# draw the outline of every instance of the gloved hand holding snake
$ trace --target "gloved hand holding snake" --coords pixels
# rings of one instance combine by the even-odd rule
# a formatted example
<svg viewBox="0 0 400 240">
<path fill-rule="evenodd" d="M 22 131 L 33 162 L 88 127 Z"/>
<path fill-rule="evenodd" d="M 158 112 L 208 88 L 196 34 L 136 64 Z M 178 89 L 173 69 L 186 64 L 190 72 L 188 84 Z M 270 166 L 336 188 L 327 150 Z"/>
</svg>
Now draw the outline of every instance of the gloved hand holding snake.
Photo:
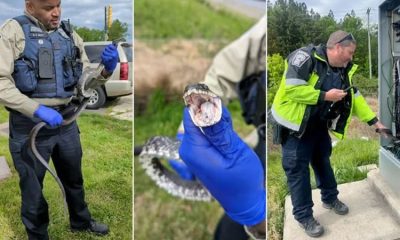
<svg viewBox="0 0 400 240">
<path fill-rule="evenodd" d="M 186 164 L 190 171 L 194 173 L 199 182 L 198 189 L 191 188 L 191 194 L 199 190 L 202 184 L 221 205 L 232 219 L 242 224 L 250 227 L 265 222 L 266 212 L 266 200 L 265 181 L 262 166 L 257 156 L 240 138 L 233 130 L 231 118 L 227 109 L 223 107 L 219 98 L 209 90 L 207 86 L 203 84 L 189 85 L 185 90 L 184 98 L 186 106 L 183 120 L 185 132 L 181 146 L 178 141 L 174 148 L 179 147 L 179 156 L 177 153 L 175 158 L 180 157 Z M 188 197 L 184 194 L 189 191 L 184 190 L 184 185 L 179 186 L 169 183 L 169 187 L 181 188 L 180 194 L 172 194 L 192 200 L 194 195 Z M 151 173 L 159 178 L 163 175 L 163 181 L 167 181 L 167 177 L 160 170 L 156 170 Z M 146 147 L 155 145 L 154 139 L 144 146 L 144 156 L 149 151 Z M 168 184 L 158 182 L 159 186 Z M 195 197 L 194 200 L 204 200 Z"/>
<path fill-rule="evenodd" d="M 179 154 L 189 168 L 204 185 L 221 205 L 232 219 L 244 225 L 252 226 L 265 220 L 265 205 L 266 201 L 263 170 L 260 161 L 257 156 L 240 138 L 234 131 L 232 125 L 231 118 L 228 111 L 224 106 L 222 109 L 222 117 L 216 124 L 206 127 L 199 128 L 193 121 L 194 115 L 189 114 L 191 106 L 184 110 L 184 120 L 185 134 L 179 150 Z"/>
</svg>

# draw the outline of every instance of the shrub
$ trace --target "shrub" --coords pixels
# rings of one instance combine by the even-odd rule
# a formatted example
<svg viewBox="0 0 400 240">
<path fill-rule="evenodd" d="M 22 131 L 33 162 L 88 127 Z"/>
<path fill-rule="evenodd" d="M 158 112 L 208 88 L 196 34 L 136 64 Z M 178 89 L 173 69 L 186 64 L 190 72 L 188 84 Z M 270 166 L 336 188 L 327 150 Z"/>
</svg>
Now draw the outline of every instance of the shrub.
<svg viewBox="0 0 400 240">
<path fill-rule="evenodd" d="M 364 96 L 368 95 L 372 95 L 376 96 L 378 92 L 378 79 L 376 78 L 371 79 L 367 78 L 360 74 L 355 74 L 352 79 L 352 82 L 355 87 L 360 90 L 360 91 Z"/>
<path fill-rule="evenodd" d="M 283 57 L 279 54 L 273 54 L 272 56 L 268 56 L 267 59 L 267 67 L 268 77 L 267 81 L 268 85 L 268 99 L 267 103 L 269 108 L 271 106 L 276 93 L 279 87 L 280 81 L 281 81 L 284 70 L 284 61 Z"/>
</svg>

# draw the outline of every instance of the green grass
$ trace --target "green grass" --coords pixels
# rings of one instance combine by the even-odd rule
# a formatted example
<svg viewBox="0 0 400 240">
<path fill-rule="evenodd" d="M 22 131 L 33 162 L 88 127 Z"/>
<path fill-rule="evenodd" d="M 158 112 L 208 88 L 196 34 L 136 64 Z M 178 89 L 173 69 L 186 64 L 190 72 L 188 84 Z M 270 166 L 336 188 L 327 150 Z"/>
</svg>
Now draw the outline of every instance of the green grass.
<svg viewBox="0 0 400 240">
<path fill-rule="evenodd" d="M 339 184 L 361 180 L 366 178 L 366 172 L 360 172 L 356 167 L 369 164 L 377 164 L 378 156 L 378 148 L 379 144 L 377 140 L 371 140 L 367 141 L 358 139 L 348 139 L 339 142 L 334 148 L 331 159 L 332 166 L 334 170 L 336 179 Z M 273 150 L 268 152 L 268 174 L 267 178 L 268 192 L 268 233 L 269 239 L 277 240 L 282 239 L 283 233 L 284 211 L 284 201 L 289 192 L 286 182 L 286 177 L 281 165 L 281 154 L 280 150 Z M 313 173 L 311 179 L 313 188 L 315 188 L 315 179 Z"/>
<path fill-rule="evenodd" d="M 8 112 L 4 107 L 0 107 L 0 124 L 3 123 L 8 122 Z"/>
<path fill-rule="evenodd" d="M 196 202 L 184 200 L 171 196 L 165 191 L 156 186 L 144 172 L 138 161 L 138 157 L 135 157 L 134 175 L 135 215 L 134 225 L 135 229 L 134 235 L 136 240 L 157 239 L 174 239 L 178 240 L 185 239 L 193 239 L 198 240 L 207 239 L 211 239 L 217 223 L 223 212 L 222 208 L 215 201 L 210 203 L 206 202 Z M 182 118 L 182 114 L 184 106 L 180 97 L 178 97 L 166 100 L 163 92 L 159 90 L 153 94 L 148 105 L 149 107 L 145 113 L 135 116 L 134 122 L 135 130 L 135 145 L 143 144 L 146 140 L 152 136 L 159 135 L 174 137 Z M 233 117 L 233 124 L 236 130 L 243 135 L 251 131 L 252 127 L 245 125 L 241 115 L 240 104 L 236 101 L 229 105 L 229 109 Z"/>
<path fill-rule="evenodd" d="M 250 28 L 254 21 L 246 17 L 224 10 L 217 10 L 213 8 L 204 0 L 171 0 L 167 1 L 147 0 L 136 0 L 134 4 L 135 12 L 135 19 L 134 23 L 135 31 L 135 37 L 139 39 L 178 38 L 227 39 L 233 40 L 238 37 L 244 32 Z"/>
<path fill-rule="evenodd" d="M 53 178 L 47 173 L 44 183 L 44 194 L 49 204 L 50 220 L 49 232 L 51 239 L 59 240 L 70 239 L 131 239 L 132 233 L 132 156 L 131 152 L 132 140 L 132 123 L 128 121 L 123 121 L 108 117 L 100 116 L 96 114 L 82 114 L 78 121 L 81 133 L 81 138 L 83 149 L 82 167 L 83 171 L 86 199 L 93 218 L 102 222 L 109 224 L 111 233 L 106 237 L 98 237 L 85 233 L 74 234 L 69 231 L 69 223 L 63 209 L 61 193 Z M 8 139 L 0 136 L 0 156 L 5 156 L 12 171 L 12 177 L 0 182 L 0 231 L 1 239 L 26 239 L 26 234 L 20 218 L 20 192 L 18 184 L 18 175 L 14 169 L 8 148 Z M 0 110 L 0 119 L 4 118 L 4 112 Z"/>
</svg>

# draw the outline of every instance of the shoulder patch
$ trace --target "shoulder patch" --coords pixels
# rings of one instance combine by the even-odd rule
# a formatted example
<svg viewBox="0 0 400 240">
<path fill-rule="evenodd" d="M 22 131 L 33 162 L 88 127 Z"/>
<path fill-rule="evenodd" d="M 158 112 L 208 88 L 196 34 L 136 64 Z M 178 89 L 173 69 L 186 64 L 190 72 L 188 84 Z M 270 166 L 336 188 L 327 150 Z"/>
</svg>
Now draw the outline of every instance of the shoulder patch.
<svg viewBox="0 0 400 240">
<path fill-rule="evenodd" d="M 300 68 L 310 57 L 310 55 L 304 51 L 302 50 L 298 50 L 293 58 L 292 57 L 291 64 L 293 65 Z"/>
</svg>

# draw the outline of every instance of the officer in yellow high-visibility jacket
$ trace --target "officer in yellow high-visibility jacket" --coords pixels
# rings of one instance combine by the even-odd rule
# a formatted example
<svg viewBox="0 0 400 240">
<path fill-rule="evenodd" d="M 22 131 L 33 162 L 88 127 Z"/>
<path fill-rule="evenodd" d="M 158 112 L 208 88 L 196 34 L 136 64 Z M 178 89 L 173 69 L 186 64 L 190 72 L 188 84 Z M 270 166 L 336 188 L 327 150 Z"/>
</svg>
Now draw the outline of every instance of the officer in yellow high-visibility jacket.
<svg viewBox="0 0 400 240">
<path fill-rule="evenodd" d="M 351 61 L 356 48 L 356 41 L 352 34 L 340 30 L 331 34 L 326 45 L 315 46 L 311 45 L 297 50 L 290 54 L 286 61 L 284 75 L 274 100 L 271 111 L 275 121 L 281 126 L 282 164 L 286 174 L 292 201 L 294 217 L 311 237 L 317 237 L 323 234 L 324 228 L 314 219 L 312 210 L 313 204 L 311 192 L 309 164 L 313 167 L 316 178 L 317 187 L 321 189 L 321 199 L 325 208 L 332 209 L 338 214 L 343 215 L 348 213 L 348 207 L 338 199 L 337 185 L 333 171 L 330 164 L 330 157 L 332 149 L 331 140 L 328 129 L 339 139 L 343 139 L 350 123 L 352 114 L 356 115 L 360 120 L 381 129 L 385 128 L 378 120 L 376 116 L 370 108 L 361 94 L 352 84 L 352 77 L 358 67 Z"/>
</svg>

